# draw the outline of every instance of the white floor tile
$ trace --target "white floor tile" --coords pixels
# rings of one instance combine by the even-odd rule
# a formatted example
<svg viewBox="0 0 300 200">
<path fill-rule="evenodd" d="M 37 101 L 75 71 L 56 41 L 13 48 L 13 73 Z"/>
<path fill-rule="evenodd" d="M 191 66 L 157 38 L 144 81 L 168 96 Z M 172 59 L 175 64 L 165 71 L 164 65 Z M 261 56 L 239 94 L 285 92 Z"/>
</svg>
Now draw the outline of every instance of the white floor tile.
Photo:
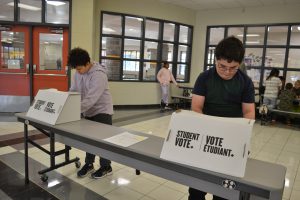
<svg viewBox="0 0 300 200">
<path fill-rule="evenodd" d="M 88 177 L 85 177 L 86 180 L 87 178 L 91 180 L 93 180 L 88 183 L 84 186 L 95 192 L 103 196 L 108 193 L 114 190 L 119 187 L 117 184 L 111 182 L 111 180 L 104 178 L 95 180 Z"/>
<path fill-rule="evenodd" d="M 129 189 L 125 187 L 120 187 L 105 195 L 103 196 L 106 198 L 110 200 L 136 200 L 140 199 L 143 195 L 142 194 Z"/>
<path fill-rule="evenodd" d="M 130 188 L 132 190 L 136 191 L 145 195 L 146 195 L 150 192 L 156 188 L 160 186 L 160 184 L 156 182 L 150 180 L 143 177 L 140 177 L 136 179 L 131 181 L 126 187 Z"/>
<path fill-rule="evenodd" d="M 10 153 L 12 153 L 18 151 L 14 148 L 9 146 L 4 146 L 6 147 L 1 147 L 0 150 L 0 155 L 4 155 Z"/>
<path fill-rule="evenodd" d="M 157 200 L 170 200 L 170 199 L 174 200 L 178 200 L 184 197 L 185 194 L 176 190 L 170 188 L 162 185 L 163 186 L 159 187 L 148 194 L 147 196 L 149 196 Z"/>
</svg>

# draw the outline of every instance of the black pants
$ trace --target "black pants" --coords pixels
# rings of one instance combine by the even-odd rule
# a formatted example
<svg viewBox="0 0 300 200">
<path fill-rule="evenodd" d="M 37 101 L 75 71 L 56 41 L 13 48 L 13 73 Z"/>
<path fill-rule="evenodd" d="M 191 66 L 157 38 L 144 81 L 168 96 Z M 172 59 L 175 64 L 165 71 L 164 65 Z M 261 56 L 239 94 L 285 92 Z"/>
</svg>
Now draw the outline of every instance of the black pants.
<svg viewBox="0 0 300 200">
<path fill-rule="evenodd" d="M 189 195 L 188 200 L 205 200 L 205 196 L 207 193 L 193 188 L 189 188 Z M 226 199 L 216 196 L 213 196 L 213 200 L 226 200 Z"/>
<path fill-rule="evenodd" d="M 106 124 L 112 125 L 112 115 L 101 113 L 91 117 L 84 117 L 89 120 Z M 86 164 L 93 164 L 95 160 L 95 155 L 90 153 L 86 152 L 86 156 L 85 161 Z M 100 166 L 103 167 L 109 167 L 111 165 L 111 161 L 107 159 L 103 158 L 100 157 Z"/>
</svg>

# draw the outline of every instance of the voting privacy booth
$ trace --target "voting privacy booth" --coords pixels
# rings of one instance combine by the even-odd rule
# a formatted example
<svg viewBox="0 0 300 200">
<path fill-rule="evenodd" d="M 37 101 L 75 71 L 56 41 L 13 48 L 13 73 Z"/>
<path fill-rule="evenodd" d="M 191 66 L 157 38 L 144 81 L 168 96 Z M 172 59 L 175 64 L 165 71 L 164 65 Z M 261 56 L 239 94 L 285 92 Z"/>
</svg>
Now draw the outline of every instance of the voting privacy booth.
<svg viewBox="0 0 300 200">
<path fill-rule="evenodd" d="M 81 107 L 80 103 L 81 101 L 81 97 L 79 93 L 75 92 L 67 92 L 59 91 L 55 89 L 46 89 L 44 90 L 39 90 L 32 104 L 26 114 L 26 117 L 45 123 L 52 125 L 57 125 L 69 122 L 76 121 L 80 120 L 81 116 Z M 47 131 L 41 128 L 35 127 L 30 120 L 26 120 L 25 125 L 32 125 L 38 130 L 49 138 L 50 147 L 50 151 L 46 149 L 42 146 L 37 143 L 29 137 L 28 130 L 24 131 L 25 155 L 25 182 L 28 183 L 29 182 L 28 175 L 28 143 L 32 144 L 50 156 L 50 167 L 49 167 L 38 172 L 41 176 L 41 181 L 47 181 L 48 177 L 46 173 L 74 162 L 76 167 L 79 168 L 81 164 L 78 157 L 70 159 L 70 153 L 71 147 L 66 144 L 64 149 L 55 152 L 55 133 L 52 131 Z M 64 154 L 64 161 L 57 163 L 55 157 Z"/>
<path fill-rule="evenodd" d="M 49 89 L 45 90 L 39 90 L 34 100 L 27 113 L 27 116 L 52 125 L 64 123 L 73 121 L 80 120 L 80 113 L 81 115 L 80 104 L 81 98 L 79 93 L 75 92 L 65 92 L 59 91 L 55 89 Z"/>
<path fill-rule="evenodd" d="M 227 118 L 210 116 L 190 111 L 183 111 L 173 113 L 171 119 L 169 126 L 169 133 L 164 143 L 160 157 L 164 159 L 204 169 L 229 175 L 240 177 L 244 176 L 250 143 L 251 136 L 254 120 L 251 120 L 243 118 Z"/>
</svg>

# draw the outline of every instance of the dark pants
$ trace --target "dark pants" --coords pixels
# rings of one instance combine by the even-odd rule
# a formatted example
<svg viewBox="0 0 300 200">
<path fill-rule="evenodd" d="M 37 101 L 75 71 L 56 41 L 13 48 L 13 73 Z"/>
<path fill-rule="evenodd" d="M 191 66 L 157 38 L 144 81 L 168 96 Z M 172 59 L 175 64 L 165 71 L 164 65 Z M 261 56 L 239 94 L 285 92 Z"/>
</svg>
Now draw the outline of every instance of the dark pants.
<svg viewBox="0 0 300 200">
<path fill-rule="evenodd" d="M 205 196 L 207 193 L 193 188 L 189 188 L 189 195 L 188 200 L 205 200 Z M 226 200 L 226 199 L 216 196 L 213 196 L 213 200 Z"/>
<path fill-rule="evenodd" d="M 86 117 L 84 118 L 93 121 L 102 123 L 112 125 L 112 115 L 101 113 L 91 117 Z M 90 153 L 86 152 L 86 156 L 85 161 L 86 164 L 90 164 L 94 163 L 95 159 L 95 155 Z M 111 161 L 100 157 L 100 166 L 103 167 L 109 167 L 111 165 Z"/>
</svg>

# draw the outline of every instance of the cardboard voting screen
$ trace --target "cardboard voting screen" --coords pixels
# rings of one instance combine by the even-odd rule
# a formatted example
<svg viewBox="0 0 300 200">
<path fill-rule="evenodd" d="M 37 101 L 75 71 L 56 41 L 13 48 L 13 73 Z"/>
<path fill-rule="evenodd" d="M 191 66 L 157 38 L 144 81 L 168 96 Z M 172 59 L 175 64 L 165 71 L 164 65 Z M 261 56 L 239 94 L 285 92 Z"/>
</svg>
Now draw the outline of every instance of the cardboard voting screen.
<svg viewBox="0 0 300 200">
<path fill-rule="evenodd" d="M 35 98 L 33 103 L 30 107 L 26 115 L 27 116 L 52 125 L 64 123 L 72 121 L 80 120 L 80 115 L 81 113 L 80 108 L 80 104 L 81 98 L 79 93 L 73 92 L 66 92 L 58 91 L 54 89 L 50 89 L 48 90 L 39 90 Z"/>
<path fill-rule="evenodd" d="M 177 113 L 173 113 L 171 119 L 169 126 L 169 133 L 164 143 L 160 157 L 164 159 L 204 169 L 229 175 L 240 177 L 244 176 L 250 143 L 250 142 L 254 120 L 252 120 L 241 118 L 229 118 L 215 117 L 197 113 L 190 111 L 182 111 Z"/>
</svg>

